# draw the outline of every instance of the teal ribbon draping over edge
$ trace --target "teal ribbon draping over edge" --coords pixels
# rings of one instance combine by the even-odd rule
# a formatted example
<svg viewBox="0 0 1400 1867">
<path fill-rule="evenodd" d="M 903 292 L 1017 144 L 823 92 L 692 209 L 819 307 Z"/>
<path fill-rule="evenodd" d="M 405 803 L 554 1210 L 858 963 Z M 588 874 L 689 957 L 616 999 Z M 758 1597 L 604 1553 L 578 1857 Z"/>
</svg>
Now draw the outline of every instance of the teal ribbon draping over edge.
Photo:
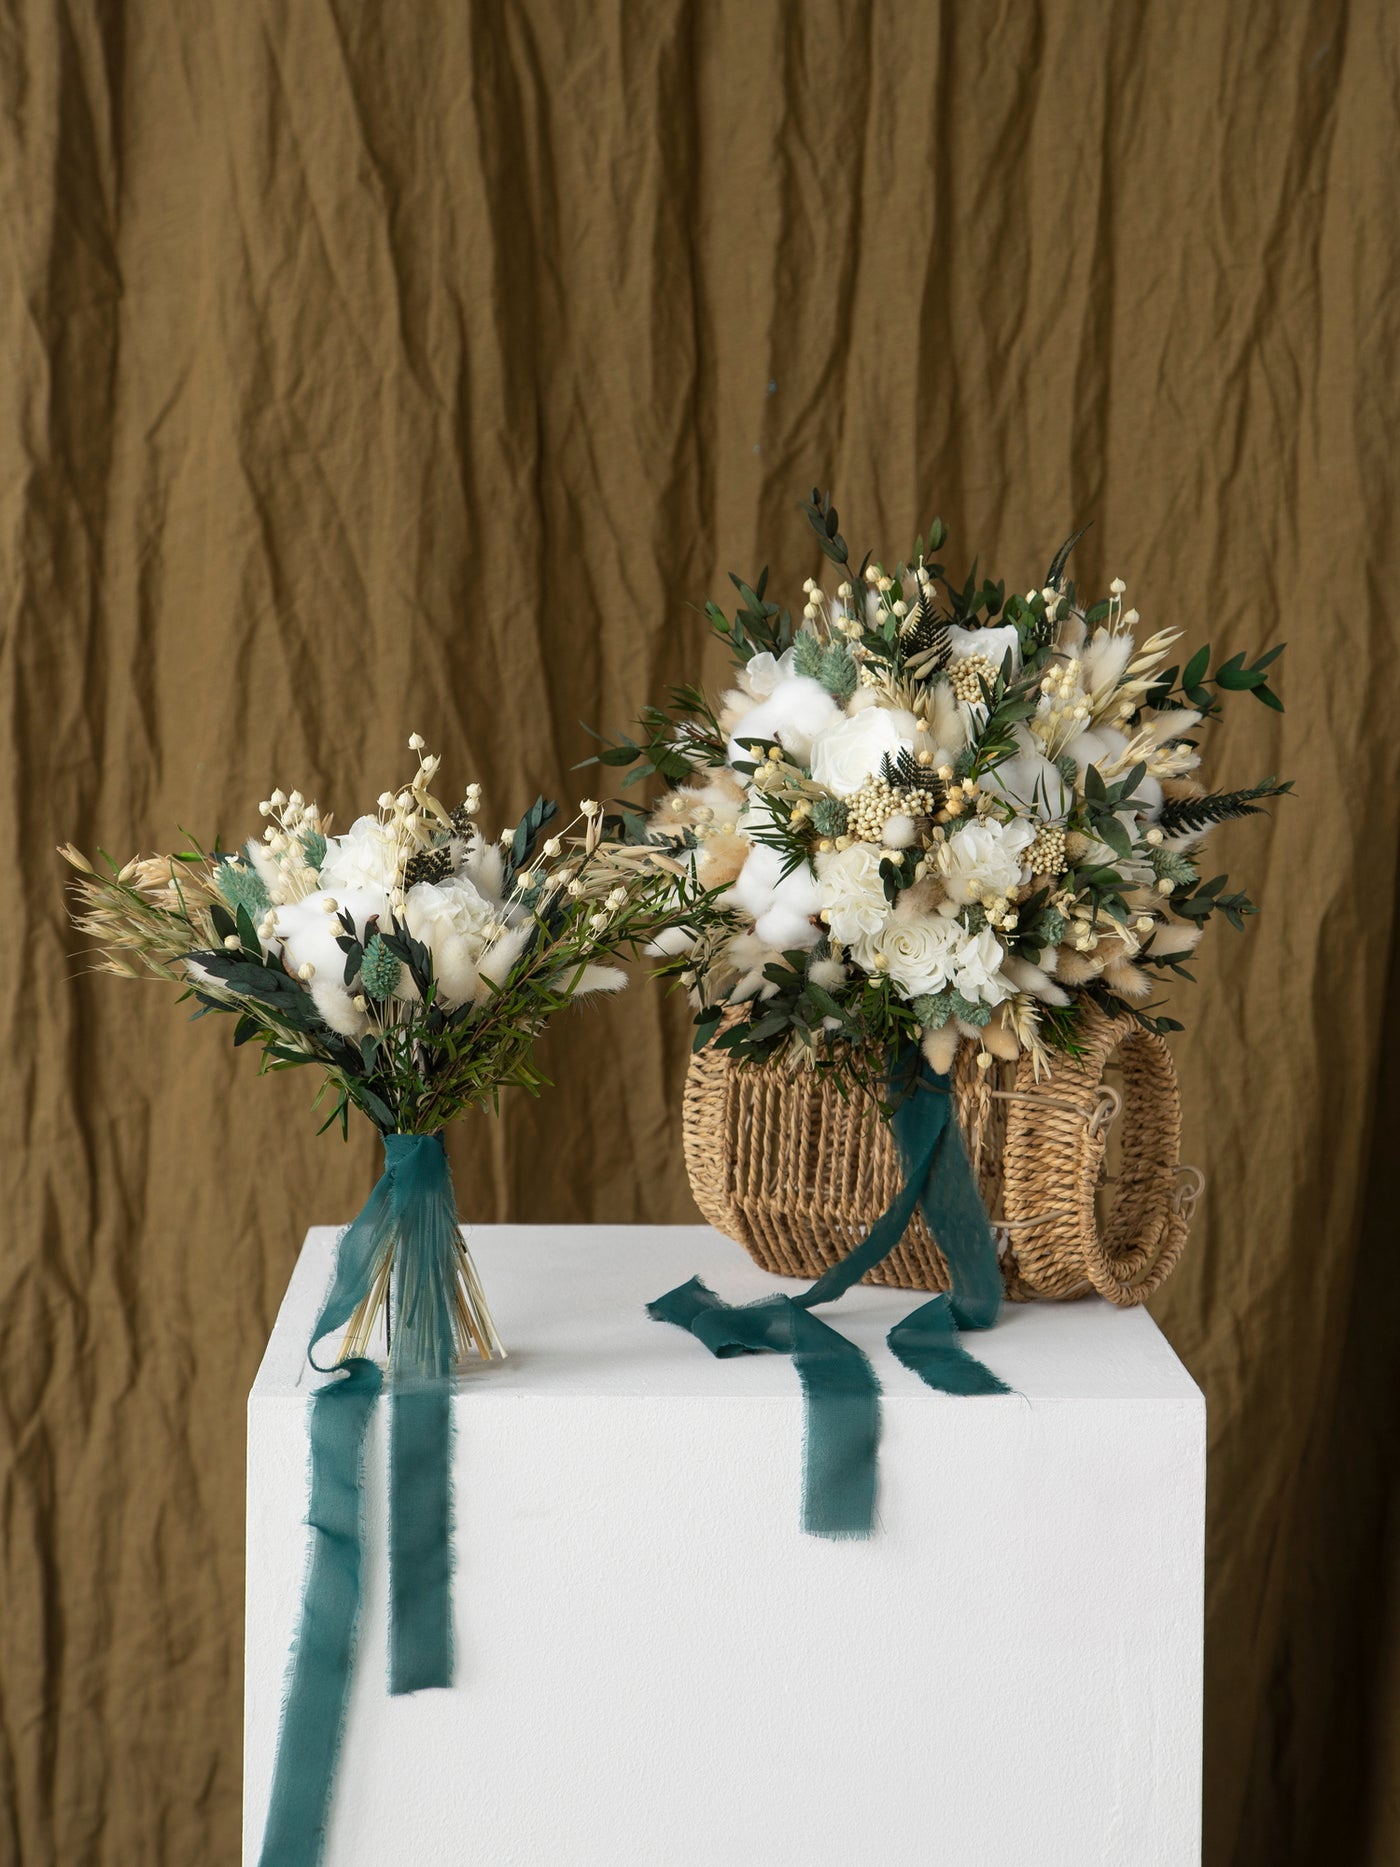
<svg viewBox="0 0 1400 1867">
<path fill-rule="evenodd" d="M 456 1352 L 453 1319 L 458 1216 L 441 1136 L 387 1135 L 385 1168 L 362 1211 L 340 1240 L 332 1285 L 307 1347 L 312 1367 L 333 1377 L 312 1398 L 310 1425 L 310 1555 L 282 1722 L 259 1867 L 314 1867 L 321 1858 L 354 1658 L 361 1597 L 364 1539 L 362 1476 L 366 1429 L 383 1381 L 378 1365 L 364 1358 L 324 1367 L 315 1354 L 323 1339 L 345 1325 L 393 1259 L 392 1343 L 390 1353 L 390 1692 L 398 1694 L 451 1683 L 453 1664 L 451 1609 L 451 1380 Z"/>
<path fill-rule="evenodd" d="M 991 1229 L 952 1111 L 951 1082 L 918 1058 L 904 1057 L 890 1076 L 897 1100 L 891 1124 L 905 1171 L 904 1185 L 861 1243 L 799 1296 L 778 1295 L 744 1306 L 727 1305 L 696 1277 L 647 1306 L 652 1317 L 686 1328 L 718 1357 L 765 1351 L 791 1355 L 802 1386 L 805 1413 L 803 1527 L 809 1533 L 835 1538 L 867 1536 L 874 1521 L 880 1385 L 864 1352 L 810 1310 L 840 1297 L 892 1252 L 919 1206 L 948 1264 L 951 1289 L 921 1306 L 889 1332 L 888 1343 L 895 1356 L 933 1388 L 966 1395 L 1007 1392 L 1005 1385 L 963 1347 L 957 1331 L 988 1328 L 996 1321 L 1001 1297 L 1001 1276 Z"/>
</svg>

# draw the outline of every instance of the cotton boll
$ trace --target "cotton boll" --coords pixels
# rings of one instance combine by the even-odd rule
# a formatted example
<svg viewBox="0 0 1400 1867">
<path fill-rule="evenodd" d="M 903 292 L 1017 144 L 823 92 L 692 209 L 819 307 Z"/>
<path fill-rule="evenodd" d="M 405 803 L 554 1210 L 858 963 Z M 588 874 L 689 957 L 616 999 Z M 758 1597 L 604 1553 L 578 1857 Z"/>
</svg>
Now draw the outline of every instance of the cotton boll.
<svg viewBox="0 0 1400 1867">
<path fill-rule="evenodd" d="M 759 703 L 741 722 L 740 733 L 729 739 L 728 754 L 731 763 L 750 759 L 752 754 L 737 742 L 740 736 L 766 743 L 775 741 L 800 762 L 807 759 L 814 738 L 841 718 L 841 709 L 833 698 L 819 682 L 807 676 L 793 676 L 779 682 L 768 697 Z"/>
<path fill-rule="evenodd" d="M 921 1042 L 922 1051 L 931 1068 L 938 1074 L 946 1075 L 952 1066 L 961 1034 L 955 1022 L 950 1021 L 937 1030 L 926 1032 Z"/>
<path fill-rule="evenodd" d="M 799 914 L 781 904 L 775 904 L 755 922 L 755 934 L 777 950 L 805 949 L 815 945 L 822 935 L 807 916 Z"/>
<path fill-rule="evenodd" d="M 348 1038 L 357 1039 L 364 1035 L 370 1026 L 367 1014 L 356 1010 L 352 997 L 343 984 L 329 978 L 317 978 L 311 983 L 310 994 L 322 1019 L 331 1029 Z"/>
<path fill-rule="evenodd" d="M 729 893 L 728 900 L 758 921 L 772 908 L 780 908 L 802 920 L 819 912 L 822 900 L 819 884 L 805 862 L 783 875 L 784 858 L 779 851 L 765 844 L 752 844 L 748 859 Z"/>
<path fill-rule="evenodd" d="M 369 922 L 374 918 L 386 929 L 390 920 L 387 895 L 373 890 L 354 889 L 332 894 L 322 888 L 295 902 L 277 907 L 273 913 L 273 950 L 279 950 L 293 973 L 310 964 L 316 976 L 332 979 L 343 977 L 345 955 L 336 942 L 344 931 L 337 913 L 327 911 L 327 902 L 334 900 L 338 912 L 349 912 L 358 937 L 364 940 Z"/>
<path fill-rule="evenodd" d="M 954 624 L 949 626 L 948 637 L 953 662 L 978 655 L 989 661 L 994 669 L 999 671 L 1007 655 L 1011 654 L 1011 672 L 1013 677 L 1020 672 L 1020 656 L 1019 635 L 1014 625 L 970 629 Z"/>
<path fill-rule="evenodd" d="M 1015 805 L 1020 812 L 1032 815 L 1040 822 L 1054 827 L 1063 824 L 1074 804 L 1074 795 L 1058 768 L 1032 745 L 987 772 L 982 781 L 983 788 Z"/>
<path fill-rule="evenodd" d="M 1118 758 L 1126 748 L 1128 742 L 1123 733 L 1109 726 L 1099 725 L 1087 729 L 1070 740 L 1065 749 L 1076 761 L 1081 788 L 1088 767 L 1092 765 L 1102 768 Z"/>
</svg>

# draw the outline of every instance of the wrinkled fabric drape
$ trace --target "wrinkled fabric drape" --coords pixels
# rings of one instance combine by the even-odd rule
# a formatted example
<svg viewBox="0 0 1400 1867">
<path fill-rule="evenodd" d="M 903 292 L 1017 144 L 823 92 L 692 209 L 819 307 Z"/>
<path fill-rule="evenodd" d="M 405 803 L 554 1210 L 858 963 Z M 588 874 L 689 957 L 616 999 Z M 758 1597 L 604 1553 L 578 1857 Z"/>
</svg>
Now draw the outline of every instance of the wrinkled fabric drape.
<svg viewBox="0 0 1400 1867">
<path fill-rule="evenodd" d="M 1400 1574 L 1394 1530 L 1394 1147 L 1400 991 L 1391 963 L 1400 808 L 1396 483 L 1400 26 L 1386 0 L 851 4 L 660 0 L 644 4 L 9 4 L 0 9 L 0 808 L 3 1230 L 0 1262 L 0 1858 L 30 1867 L 183 1867 L 238 1858 L 244 1398 L 305 1227 L 353 1215 L 375 1177 L 374 1136 L 317 1139 L 298 1077 L 266 1080 L 161 992 L 83 976 L 64 919 L 58 841 L 125 852 L 255 829 L 258 798 L 296 785 L 346 820 L 400 770 L 414 729 L 507 821 L 536 793 L 596 791 L 580 721 L 619 726 L 670 682 L 723 671 L 690 605 L 765 562 L 789 594 L 820 567 L 795 502 L 814 480 L 835 488 L 851 544 L 899 552 L 936 512 L 953 527 L 952 559 L 1030 589 L 1070 527 L 1093 520 L 1075 565 L 1096 588 L 1121 573 L 1145 619 L 1234 651 L 1288 637 L 1282 720 L 1241 698 L 1211 760 L 1226 784 L 1292 773 L 1298 796 L 1215 843 L 1265 910 L 1242 936 L 1214 932 L 1181 1004 L 1187 1152 L 1210 1180 L 1187 1259 L 1153 1308 L 1210 1401 L 1206 1860 L 1211 1866 L 1392 1862 L 1400 1851 Z M 459 1128 L 449 1142 L 463 1211 L 480 1220 L 691 1220 L 678 1125 L 688 1031 L 681 1003 L 641 989 L 560 1024 L 544 1046 L 556 1091 Z M 1085 1576 L 1084 1615 L 1117 1580 Z"/>
</svg>

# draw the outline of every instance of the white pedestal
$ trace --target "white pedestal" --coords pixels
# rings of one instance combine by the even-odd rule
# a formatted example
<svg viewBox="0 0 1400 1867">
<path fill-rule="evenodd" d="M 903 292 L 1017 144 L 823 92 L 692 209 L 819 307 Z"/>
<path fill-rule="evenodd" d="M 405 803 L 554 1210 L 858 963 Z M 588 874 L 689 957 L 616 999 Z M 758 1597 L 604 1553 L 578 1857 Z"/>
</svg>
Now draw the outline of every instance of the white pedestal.
<svg viewBox="0 0 1400 1867">
<path fill-rule="evenodd" d="M 371 1550 L 359 1656 L 329 1833 L 327 1867 L 459 1867 L 927 1867 L 1184 1867 L 1199 1860 L 1205 1403 L 1147 1314 L 1099 1302 L 1007 1307 L 1002 1323 L 970 1345 L 1017 1393 L 973 1400 L 932 1394 L 890 1356 L 882 1336 L 918 1297 L 862 1287 L 825 1313 L 868 1352 L 885 1390 L 878 1530 L 869 1542 L 831 1543 L 799 1533 L 801 1402 L 792 1363 L 773 1355 L 716 1360 L 684 1332 L 649 1320 L 644 1303 L 698 1271 L 723 1296 L 742 1301 L 782 1288 L 709 1227 L 476 1228 L 471 1244 L 511 1359 L 464 1379 L 456 1401 L 457 1687 L 394 1700 L 386 1695 L 384 1412 L 372 1425 L 367 1474 Z M 244 1861 L 257 1858 L 306 1553 L 306 1338 L 330 1274 L 333 1229 L 309 1232 L 249 1403 Z"/>
</svg>

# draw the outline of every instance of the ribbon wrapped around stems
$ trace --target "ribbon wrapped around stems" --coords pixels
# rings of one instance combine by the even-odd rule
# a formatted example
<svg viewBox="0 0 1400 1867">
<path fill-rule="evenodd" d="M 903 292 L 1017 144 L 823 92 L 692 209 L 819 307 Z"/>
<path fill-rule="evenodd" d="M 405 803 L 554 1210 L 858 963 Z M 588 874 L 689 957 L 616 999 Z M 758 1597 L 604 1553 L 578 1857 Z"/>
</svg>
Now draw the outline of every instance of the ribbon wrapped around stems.
<svg viewBox="0 0 1400 1867">
<path fill-rule="evenodd" d="M 962 1346 L 958 1331 L 989 1328 L 998 1316 L 1003 1285 L 992 1232 L 953 1113 L 952 1083 L 914 1051 L 900 1057 L 890 1075 L 896 1101 L 891 1123 L 905 1169 L 904 1186 L 861 1243 L 799 1296 L 778 1295 L 744 1306 L 727 1305 L 696 1277 L 647 1306 L 652 1317 L 685 1327 L 718 1357 L 765 1351 L 791 1355 L 802 1386 L 806 1410 L 802 1528 L 810 1533 L 833 1538 L 868 1537 L 874 1523 L 881 1387 L 863 1351 L 810 1311 L 843 1295 L 896 1247 L 919 1206 L 947 1262 L 951 1289 L 924 1303 L 891 1330 L 886 1340 L 897 1358 L 934 1389 L 963 1395 L 1005 1393 L 1007 1386 Z"/>
<path fill-rule="evenodd" d="M 321 1859 L 355 1653 L 364 1561 L 363 1459 L 366 1430 L 385 1379 L 379 1365 L 365 1353 L 379 1310 L 385 1308 L 391 1407 L 389 1469 L 390 1693 L 449 1686 L 453 1671 L 451 1508 L 451 1379 L 461 1357 L 473 1350 L 486 1357 L 503 1353 L 461 1238 L 450 1172 L 441 1135 L 386 1134 L 385 1167 L 366 1204 L 339 1242 L 334 1279 L 307 1346 L 312 1367 L 333 1377 L 312 1396 L 310 1426 L 310 1552 L 259 1867 L 313 1867 Z M 349 1324 L 339 1363 L 324 1365 L 316 1356 L 322 1341 Z"/>
</svg>

